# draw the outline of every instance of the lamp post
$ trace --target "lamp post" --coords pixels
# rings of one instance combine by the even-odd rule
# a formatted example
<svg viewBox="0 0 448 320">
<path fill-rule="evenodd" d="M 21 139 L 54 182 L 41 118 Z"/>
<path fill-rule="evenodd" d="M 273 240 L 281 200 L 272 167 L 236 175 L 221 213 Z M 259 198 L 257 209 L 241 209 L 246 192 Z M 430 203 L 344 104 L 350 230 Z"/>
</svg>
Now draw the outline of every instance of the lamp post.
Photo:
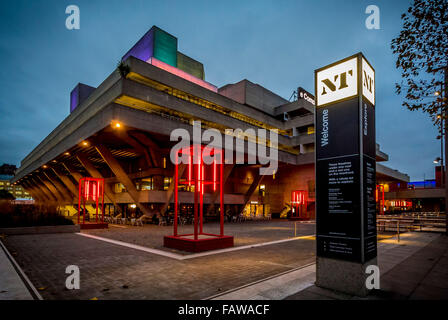
<svg viewBox="0 0 448 320">
<path fill-rule="evenodd" d="M 432 70 L 435 72 L 443 70 L 444 74 L 444 82 L 441 86 L 441 92 L 436 92 L 436 95 L 442 95 L 441 104 L 441 129 L 443 125 L 445 138 L 444 141 L 445 147 L 444 154 L 444 158 L 448 160 L 448 121 L 446 121 L 447 113 L 448 95 L 447 91 L 448 85 L 448 65 L 443 67 Z M 448 183 L 445 183 L 445 206 L 446 228 L 446 235 L 448 235 Z M 448 174 L 447 161 L 445 161 L 444 174 L 445 182 L 448 182 Z"/>
</svg>

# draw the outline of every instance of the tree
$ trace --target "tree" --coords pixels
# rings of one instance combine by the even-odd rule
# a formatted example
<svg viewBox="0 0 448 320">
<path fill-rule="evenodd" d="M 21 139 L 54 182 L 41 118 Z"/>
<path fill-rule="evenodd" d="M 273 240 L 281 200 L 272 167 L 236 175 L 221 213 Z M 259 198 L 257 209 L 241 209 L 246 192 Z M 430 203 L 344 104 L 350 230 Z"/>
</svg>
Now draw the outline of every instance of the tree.
<svg viewBox="0 0 448 320">
<path fill-rule="evenodd" d="M 9 175 L 14 175 L 16 170 L 17 169 L 15 165 L 9 164 L 4 163 L 4 164 L 0 166 L 0 174 Z"/>
<path fill-rule="evenodd" d="M 398 37 L 393 39 L 391 45 L 393 53 L 397 55 L 396 67 L 402 71 L 402 77 L 406 84 L 396 84 L 396 93 L 406 92 L 404 106 L 411 110 L 420 110 L 429 114 L 434 123 L 439 126 L 445 137 L 445 199 L 446 233 L 448 235 L 448 159 L 448 121 L 447 117 L 448 93 L 448 0 L 415 0 L 402 17 L 403 27 Z"/>
<path fill-rule="evenodd" d="M 391 45 L 393 53 L 397 55 L 396 67 L 402 71 L 402 77 L 405 83 L 396 84 L 396 91 L 399 95 L 404 92 L 406 100 L 402 104 L 410 110 L 421 110 L 430 115 L 435 124 L 440 124 L 442 119 L 441 115 L 445 109 L 447 101 L 443 99 L 443 95 L 434 96 L 435 92 L 440 90 L 444 83 L 443 74 L 439 71 L 444 71 L 448 66 L 448 0 L 414 0 L 413 4 L 409 7 L 406 13 L 401 16 L 403 23 L 402 29 L 398 37 L 393 39 Z"/>
</svg>

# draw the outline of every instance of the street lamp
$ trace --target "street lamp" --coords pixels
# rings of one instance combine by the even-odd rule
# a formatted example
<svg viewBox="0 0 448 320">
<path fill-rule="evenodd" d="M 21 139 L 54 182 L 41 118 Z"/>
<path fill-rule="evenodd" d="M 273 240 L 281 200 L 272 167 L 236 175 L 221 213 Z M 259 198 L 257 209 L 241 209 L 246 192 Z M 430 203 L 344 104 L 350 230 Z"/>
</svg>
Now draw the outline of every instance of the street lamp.
<svg viewBox="0 0 448 320">
<path fill-rule="evenodd" d="M 442 160 L 440 159 L 442 158 L 438 157 L 432 161 L 434 162 L 433 163 L 437 164 Z"/>
</svg>

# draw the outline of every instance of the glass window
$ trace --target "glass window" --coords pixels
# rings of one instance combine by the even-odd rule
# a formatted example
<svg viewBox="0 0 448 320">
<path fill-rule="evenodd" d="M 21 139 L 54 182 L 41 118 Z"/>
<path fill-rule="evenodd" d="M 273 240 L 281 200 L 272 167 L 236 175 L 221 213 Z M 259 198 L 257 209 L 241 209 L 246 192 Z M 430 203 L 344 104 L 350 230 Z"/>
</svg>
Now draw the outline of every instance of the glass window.
<svg viewBox="0 0 448 320">
<path fill-rule="evenodd" d="M 154 178 L 151 177 L 147 178 L 141 179 L 140 186 L 141 190 L 154 190 L 154 186 L 153 179 Z"/>
<path fill-rule="evenodd" d="M 172 179 L 171 177 L 165 177 L 164 180 L 164 190 L 168 190 L 169 187 L 171 183 Z"/>
<path fill-rule="evenodd" d="M 115 183 L 114 187 L 114 191 L 115 193 L 119 193 L 126 192 L 126 190 L 123 184 L 121 183 Z"/>
</svg>

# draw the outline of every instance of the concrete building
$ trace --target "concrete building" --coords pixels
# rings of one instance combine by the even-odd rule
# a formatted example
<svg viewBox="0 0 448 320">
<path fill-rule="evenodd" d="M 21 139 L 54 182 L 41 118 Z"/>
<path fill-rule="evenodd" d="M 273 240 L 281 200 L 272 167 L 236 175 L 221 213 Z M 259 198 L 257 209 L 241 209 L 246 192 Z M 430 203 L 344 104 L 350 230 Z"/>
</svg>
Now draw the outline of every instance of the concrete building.
<svg viewBox="0 0 448 320">
<path fill-rule="evenodd" d="M 204 67 L 201 63 L 177 51 L 177 38 L 153 26 L 122 59 L 122 64 L 115 70 L 96 88 L 80 84 L 71 93 L 70 114 L 33 150 L 24 158 L 12 182 L 22 185 L 38 202 L 57 202 L 75 214 L 78 201 L 78 180 L 84 176 L 105 178 L 106 214 L 130 214 L 134 210 L 149 217 L 155 214 L 163 215 L 170 211 L 173 201 L 173 165 L 168 154 L 175 143 L 169 140 L 173 129 L 182 128 L 193 134 L 193 121 L 202 121 L 202 130 L 213 128 L 223 133 L 227 129 L 278 129 L 278 152 L 279 166 L 274 175 L 259 175 L 260 164 L 226 164 L 224 172 L 226 213 L 232 214 L 261 215 L 285 213 L 290 204 L 292 190 L 304 190 L 308 192 L 307 216 L 314 217 L 314 108 L 312 95 L 302 90 L 295 101 L 289 101 L 255 83 L 245 80 L 219 88 L 205 81 Z M 409 176 L 377 163 L 377 179 L 381 182 L 409 182 Z M 183 212 L 187 215 L 193 201 L 192 192 L 182 189 L 179 193 Z M 214 205 L 217 195 L 209 192 L 204 198 L 208 218 L 212 219 L 216 214 Z M 378 162 L 388 161 L 388 156 L 377 146 L 376 158 Z M 245 145 L 246 157 L 251 153 Z"/>
<path fill-rule="evenodd" d="M 14 176 L 0 174 L 0 190 L 4 190 L 10 193 L 14 196 L 14 198 L 22 200 L 31 200 L 32 198 L 30 194 L 21 186 L 17 184 L 13 184 L 10 182 L 13 177 Z"/>
</svg>

